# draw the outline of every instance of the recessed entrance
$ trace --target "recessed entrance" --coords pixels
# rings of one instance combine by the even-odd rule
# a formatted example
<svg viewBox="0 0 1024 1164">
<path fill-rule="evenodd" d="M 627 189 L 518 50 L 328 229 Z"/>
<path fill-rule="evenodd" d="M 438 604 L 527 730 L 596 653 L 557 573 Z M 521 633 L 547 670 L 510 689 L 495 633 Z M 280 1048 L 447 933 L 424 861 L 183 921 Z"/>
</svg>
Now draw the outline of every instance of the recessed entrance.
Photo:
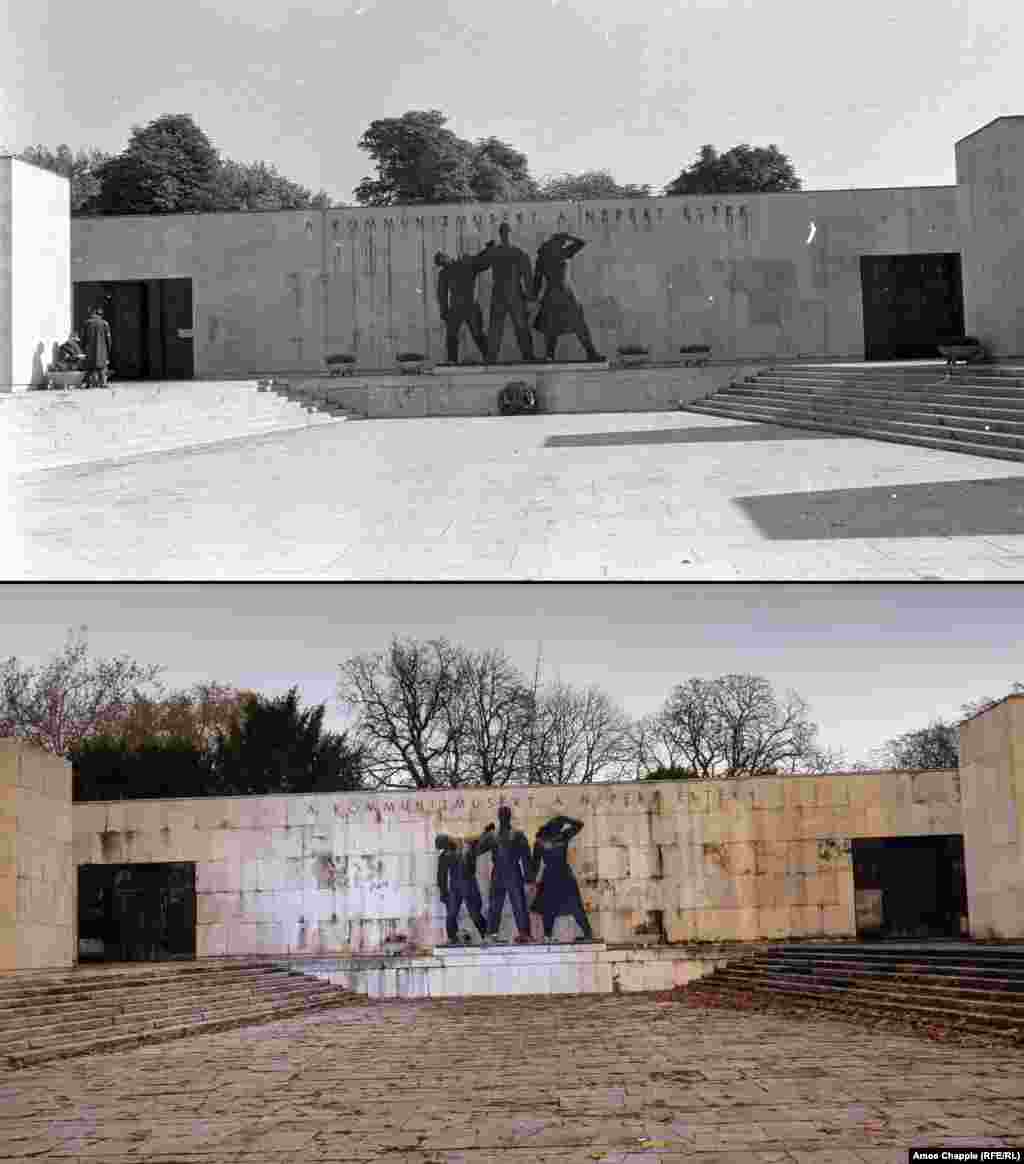
<svg viewBox="0 0 1024 1164">
<path fill-rule="evenodd" d="M 862 938 L 960 938 L 968 933 L 967 900 L 962 834 L 943 836 L 853 839 L 852 849 L 857 935 Z"/>
<path fill-rule="evenodd" d="M 83 865 L 78 868 L 79 961 L 163 961 L 195 958 L 196 947 L 195 862 L 176 863 L 109 865 Z"/>
<path fill-rule="evenodd" d="M 148 379 L 171 380 L 191 379 L 194 375 L 193 339 L 193 300 L 191 278 L 178 279 L 153 279 L 144 281 L 84 282 L 74 284 L 74 318 L 76 330 L 82 334 L 86 318 L 93 307 L 101 303 L 112 334 L 111 367 L 118 380 Z"/>
<path fill-rule="evenodd" d="M 860 259 L 861 270 L 866 360 L 938 358 L 937 344 L 943 336 L 963 335 L 964 317 L 960 254 L 934 254 L 865 256 Z"/>
</svg>

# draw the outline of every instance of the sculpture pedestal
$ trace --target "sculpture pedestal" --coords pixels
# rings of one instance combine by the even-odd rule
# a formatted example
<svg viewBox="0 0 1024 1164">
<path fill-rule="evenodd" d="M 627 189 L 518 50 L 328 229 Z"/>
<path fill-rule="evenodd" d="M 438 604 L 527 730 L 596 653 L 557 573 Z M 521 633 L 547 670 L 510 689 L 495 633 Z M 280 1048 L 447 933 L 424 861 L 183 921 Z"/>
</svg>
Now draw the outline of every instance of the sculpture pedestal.
<svg viewBox="0 0 1024 1164">
<path fill-rule="evenodd" d="M 605 942 L 567 943 L 493 944 L 474 946 L 437 946 L 433 952 L 436 967 L 430 977 L 430 995 L 434 997 L 452 997 L 482 995 L 607 993 L 611 990 L 611 966 L 600 961 L 607 948 Z"/>
<path fill-rule="evenodd" d="M 749 951 L 682 947 L 616 948 L 599 941 L 588 943 L 463 946 L 436 946 L 431 956 L 387 958 L 360 956 L 289 959 L 278 962 L 375 999 L 595 993 L 667 990 L 699 978 Z"/>
</svg>

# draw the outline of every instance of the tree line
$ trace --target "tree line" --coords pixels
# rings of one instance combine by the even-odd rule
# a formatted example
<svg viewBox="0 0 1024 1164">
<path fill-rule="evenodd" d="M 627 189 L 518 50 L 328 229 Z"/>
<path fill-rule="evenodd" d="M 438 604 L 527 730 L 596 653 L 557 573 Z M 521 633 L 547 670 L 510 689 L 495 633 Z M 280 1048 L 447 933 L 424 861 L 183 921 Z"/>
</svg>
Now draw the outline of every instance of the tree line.
<svg viewBox="0 0 1024 1164">
<path fill-rule="evenodd" d="M 213 211 L 306 209 L 333 205 L 324 189 L 317 192 L 287 178 L 266 161 L 238 162 L 223 157 L 189 114 L 169 114 L 132 129 L 126 148 L 116 155 L 93 149 L 33 145 L 17 156 L 70 179 L 72 215 L 158 214 Z M 353 191 L 357 205 L 376 207 L 447 203 L 652 197 L 650 185 L 619 184 L 606 168 L 535 179 L 530 173 L 526 155 L 494 136 L 470 142 L 447 129 L 448 118 L 438 110 L 411 110 L 399 117 L 373 120 L 357 144 L 373 161 L 376 175 L 363 178 Z M 744 143 L 720 154 L 712 145 L 703 145 L 696 160 L 663 189 L 665 195 L 750 193 L 801 189 L 801 184 L 788 157 L 773 144 L 756 148 Z"/>
<path fill-rule="evenodd" d="M 818 730 L 805 700 L 793 691 L 780 696 L 763 676 L 732 674 L 677 683 L 657 711 L 632 720 L 601 687 L 540 682 L 540 659 L 532 677 L 522 673 L 500 649 L 471 649 L 441 638 L 426 640 L 393 638 L 385 651 L 358 654 L 339 664 L 338 697 L 355 717 L 349 732 L 325 730 L 325 704 L 303 707 L 296 687 L 276 697 L 212 682 L 169 691 L 160 678 L 162 667 L 142 664 L 128 656 L 93 659 L 81 631 L 46 663 L 33 667 L 12 656 L 0 665 L 0 737 L 16 737 L 70 759 L 75 801 L 476 786 L 589 784 L 609 781 L 720 778 L 865 769 L 817 743 Z M 946 768 L 958 766 L 956 724 L 938 718 L 924 728 L 892 738 L 873 752 L 874 766 L 898 769 Z M 975 714 L 996 702 L 988 697 L 963 705 L 964 716 Z"/>
</svg>

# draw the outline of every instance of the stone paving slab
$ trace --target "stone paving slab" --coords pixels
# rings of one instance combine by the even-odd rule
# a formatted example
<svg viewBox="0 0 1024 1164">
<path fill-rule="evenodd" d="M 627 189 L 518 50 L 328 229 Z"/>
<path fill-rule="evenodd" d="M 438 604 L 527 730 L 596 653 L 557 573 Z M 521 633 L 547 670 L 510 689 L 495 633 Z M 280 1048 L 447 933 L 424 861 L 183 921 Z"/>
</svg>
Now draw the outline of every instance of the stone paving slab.
<svg viewBox="0 0 1024 1164">
<path fill-rule="evenodd" d="M 909 1145 L 1024 1145 L 1024 1054 L 984 1047 L 953 1048 L 908 1035 L 882 1034 L 832 1022 L 687 1007 L 663 995 L 383 1003 L 0 1075 L 0 1161 L 71 1160 L 168 1164 L 371 1164 L 586 1164 L 646 1164 L 691 1161 L 751 1164 L 903 1164 Z"/>
<path fill-rule="evenodd" d="M 851 437 L 811 439 L 804 430 L 777 430 L 693 413 L 645 413 L 360 421 L 262 437 L 223 447 L 17 475 L 7 483 L 11 502 L 1 514 L 7 580 L 682 580 L 1019 580 L 1024 574 L 1024 519 L 1020 511 L 1021 464 Z M 564 438 L 593 438 L 566 448 Z"/>
</svg>

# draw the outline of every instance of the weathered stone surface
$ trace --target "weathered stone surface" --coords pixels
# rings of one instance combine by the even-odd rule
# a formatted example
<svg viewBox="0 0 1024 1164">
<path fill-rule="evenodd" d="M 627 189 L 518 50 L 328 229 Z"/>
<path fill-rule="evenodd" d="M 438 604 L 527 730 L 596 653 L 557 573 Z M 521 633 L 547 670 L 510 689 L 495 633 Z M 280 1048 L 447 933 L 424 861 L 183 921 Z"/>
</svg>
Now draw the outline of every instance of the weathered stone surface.
<svg viewBox="0 0 1024 1164">
<path fill-rule="evenodd" d="M 870 1164 L 905 1160 L 907 1147 L 952 1141 L 1019 1145 L 1024 1136 L 1024 1080 L 1019 1054 L 976 1046 L 950 1047 L 907 1035 L 866 1030 L 825 1020 L 679 1006 L 662 995 L 612 999 L 583 998 L 388 1003 L 21 1072 L 0 1083 L 0 1160 L 96 1159 L 111 1164 L 139 1161 L 268 1164 L 286 1160 L 358 1164 L 388 1160 L 405 1164 L 567 1164 L 753 1160 L 763 1164 Z M 482 1030 L 489 1033 L 486 1055 L 477 1054 Z"/>
</svg>

